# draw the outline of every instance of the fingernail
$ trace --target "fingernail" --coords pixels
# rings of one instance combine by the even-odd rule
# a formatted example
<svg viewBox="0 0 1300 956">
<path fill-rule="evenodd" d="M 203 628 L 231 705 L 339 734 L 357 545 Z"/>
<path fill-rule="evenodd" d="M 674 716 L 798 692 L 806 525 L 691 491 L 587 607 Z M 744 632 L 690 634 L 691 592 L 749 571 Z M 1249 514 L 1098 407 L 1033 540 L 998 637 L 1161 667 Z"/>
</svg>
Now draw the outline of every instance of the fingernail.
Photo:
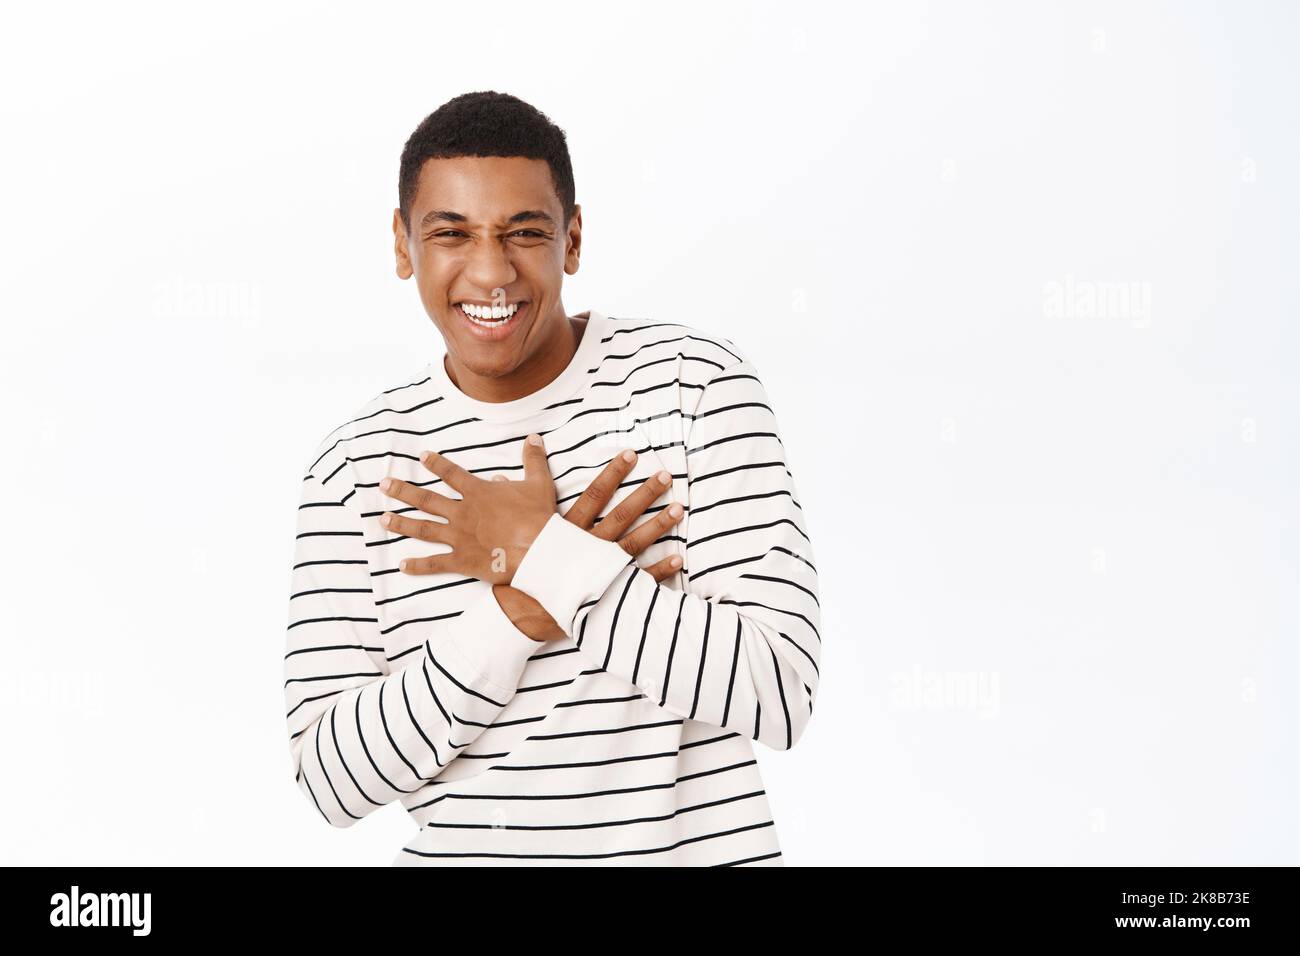
<svg viewBox="0 0 1300 956">
<path fill-rule="evenodd" d="M 390 478 L 383 478 L 379 484 L 380 489 L 386 492 L 390 489 L 392 483 Z"/>
<path fill-rule="evenodd" d="M 399 561 L 399 570 L 404 571 L 407 569 L 407 563 L 406 559 L 402 559 L 404 560 Z"/>
<path fill-rule="evenodd" d="M 657 477 L 661 483 L 666 485 L 670 484 L 672 475 L 668 471 L 664 470 L 659 473 Z"/>
<path fill-rule="evenodd" d="M 631 449 L 627 449 L 622 454 L 623 460 L 629 463 L 633 462 L 635 460 L 636 456 L 635 452 Z"/>
<path fill-rule="evenodd" d="M 529 443 L 535 446 L 542 446 L 542 439 L 540 435 L 536 434 L 530 434 L 527 439 Z"/>
<path fill-rule="evenodd" d="M 682 507 L 679 503 L 674 503 L 669 506 L 669 512 L 672 517 L 677 518 L 681 516 L 683 511 Z"/>
<path fill-rule="evenodd" d="M 682 559 L 678 556 L 675 555 L 670 558 L 670 565 L 675 568 L 680 567 L 682 563 Z"/>
<path fill-rule="evenodd" d="M 391 515 L 385 512 L 380 518 L 380 523 L 385 527 L 389 527 L 391 520 Z"/>
</svg>

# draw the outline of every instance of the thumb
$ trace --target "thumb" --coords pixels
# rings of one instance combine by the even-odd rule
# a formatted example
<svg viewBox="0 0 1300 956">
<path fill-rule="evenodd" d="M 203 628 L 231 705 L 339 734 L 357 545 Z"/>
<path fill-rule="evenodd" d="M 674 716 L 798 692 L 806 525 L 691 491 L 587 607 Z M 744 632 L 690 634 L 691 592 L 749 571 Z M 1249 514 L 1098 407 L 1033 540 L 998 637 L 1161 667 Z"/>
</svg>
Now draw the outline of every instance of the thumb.
<svg viewBox="0 0 1300 956">
<path fill-rule="evenodd" d="M 510 480 L 507 475 L 501 474 L 497 474 L 492 477 L 491 481 L 506 481 Z"/>
<path fill-rule="evenodd" d="M 524 444 L 523 459 L 526 481 L 536 482 L 554 490 L 554 484 L 551 474 L 542 437 L 535 433 L 529 435 Z"/>
</svg>

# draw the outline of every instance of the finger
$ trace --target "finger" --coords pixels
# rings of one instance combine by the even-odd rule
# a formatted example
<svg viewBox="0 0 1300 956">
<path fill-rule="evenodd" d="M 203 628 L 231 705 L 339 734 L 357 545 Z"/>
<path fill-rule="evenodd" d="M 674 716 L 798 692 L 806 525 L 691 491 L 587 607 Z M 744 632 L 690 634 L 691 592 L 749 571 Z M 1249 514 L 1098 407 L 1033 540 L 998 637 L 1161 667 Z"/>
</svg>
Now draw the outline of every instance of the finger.
<svg viewBox="0 0 1300 956">
<path fill-rule="evenodd" d="M 381 525 L 391 531 L 409 538 L 415 538 L 423 541 L 450 544 L 449 525 L 446 523 L 406 517 L 390 512 L 385 512 L 380 518 Z"/>
<path fill-rule="evenodd" d="M 464 495 L 467 490 L 473 483 L 481 480 L 447 458 L 432 450 L 422 453 L 421 460 L 425 467 L 438 476 L 451 487 Z"/>
<path fill-rule="evenodd" d="M 450 573 L 455 570 L 454 566 L 455 556 L 451 553 L 404 559 L 399 562 L 399 569 L 404 573 L 415 575 L 443 573 Z"/>
<path fill-rule="evenodd" d="M 592 523 L 617 490 L 622 481 L 633 468 L 637 457 L 634 450 L 626 449 L 605 466 L 601 472 L 563 515 L 566 519 L 584 529 L 589 529 Z"/>
<path fill-rule="evenodd" d="M 533 482 L 554 488 L 554 484 L 545 450 L 544 441 L 541 435 L 533 433 L 524 441 L 523 462 L 525 475 L 524 481 Z"/>
<path fill-rule="evenodd" d="M 684 510 L 678 502 L 672 503 L 619 540 L 619 544 L 630 554 L 634 556 L 641 553 L 675 525 L 680 520 Z"/>
<path fill-rule="evenodd" d="M 670 488 L 672 479 L 668 471 L 661 471 L 658 475 L 648 478 L 641 486 L 618 503 L 591 531 L 599 537 L 609 540 L 617 540 L 646 509 Z"/>
<path fill-rule="evenodd" d="M 657 582 L 661 582 L 673 576 L 680 570 L 682 562 L 679 555 L 671 555 L 645 568 Z"/>
<path fill-rule="evenodd" d="M 413 505 L 427 513 L 450 519 L 452 510 L 456 504 L 456 500 L 400 479 L 388 477 L 380 481 L 380 489 L 385 495 Z"/>
<path fill-rule="evenodd" d="M 510 480 L 507 475 L 502 474 L 498 474 L 493 476 L 491 480 L 494 481 L 506 481 Z"/>
</svg>

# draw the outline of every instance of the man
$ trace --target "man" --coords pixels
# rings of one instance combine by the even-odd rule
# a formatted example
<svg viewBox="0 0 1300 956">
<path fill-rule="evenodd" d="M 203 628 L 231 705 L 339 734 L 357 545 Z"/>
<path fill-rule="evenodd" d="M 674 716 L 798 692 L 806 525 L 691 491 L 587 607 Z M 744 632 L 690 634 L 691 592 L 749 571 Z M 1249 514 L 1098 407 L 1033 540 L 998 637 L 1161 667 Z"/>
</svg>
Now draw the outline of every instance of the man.
<svg viewBox="0 0 1300 956">
<path fill-rule="evenodd" d="M 582 224 L 564 133 L 536 109 L 510 95 L 481 91 L 454 98 L 424 120 L 404 146 L 393 223 L 398 276 L 414 279 L 424 308 L 443 336 L 446 354 L 373 399 L 315 447 L 303 478 L 285 664 L 289 740 L 298 786 L 326 821 L 341 828 L 398 799 L 421 828 L 393 865 L 504 864 L 781 865 L 781 851 L 751 742 L 786 750 L 800 738 L 811 716 L 820 675 L 818 580 L 807 528 L 769 401 L 753 365 L 732 342 L 684 324 L 612 318 L 595 310 L 570 318 L 561 301 L 562 279 L 578 269 Z"/>
</svg>

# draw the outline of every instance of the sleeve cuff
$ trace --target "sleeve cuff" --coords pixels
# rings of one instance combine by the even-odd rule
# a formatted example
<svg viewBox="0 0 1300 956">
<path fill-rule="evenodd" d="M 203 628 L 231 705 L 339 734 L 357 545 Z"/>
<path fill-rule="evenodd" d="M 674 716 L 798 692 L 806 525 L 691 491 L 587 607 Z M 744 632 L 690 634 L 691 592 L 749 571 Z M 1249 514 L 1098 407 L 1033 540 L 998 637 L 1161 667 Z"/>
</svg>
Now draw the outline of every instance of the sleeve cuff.
<svg viewBox="0 0 1300 956">
<path fill-rule="evenodd" d="M 528 660 L 541 643 L 529 637 L 516 627 L 500 606 L 491 586 L 487 585 L 479 596 L 451 624 L 429 642 L 434 652 L 449 650 L 457 655 L 483 680 L 508 695 L 514 693 Z"/>
<path fill-rule="evenodd" d="M 563 630 L 569 632 L 578 609 L 582 604 L 599 598 L 618 575 L 633 559 L 617 542 L 607 541 L 583 529 L 557 513 L 550 517 L 525 554 L 511 581 L 512 586 L 536 599 Z"/>
</svg>

